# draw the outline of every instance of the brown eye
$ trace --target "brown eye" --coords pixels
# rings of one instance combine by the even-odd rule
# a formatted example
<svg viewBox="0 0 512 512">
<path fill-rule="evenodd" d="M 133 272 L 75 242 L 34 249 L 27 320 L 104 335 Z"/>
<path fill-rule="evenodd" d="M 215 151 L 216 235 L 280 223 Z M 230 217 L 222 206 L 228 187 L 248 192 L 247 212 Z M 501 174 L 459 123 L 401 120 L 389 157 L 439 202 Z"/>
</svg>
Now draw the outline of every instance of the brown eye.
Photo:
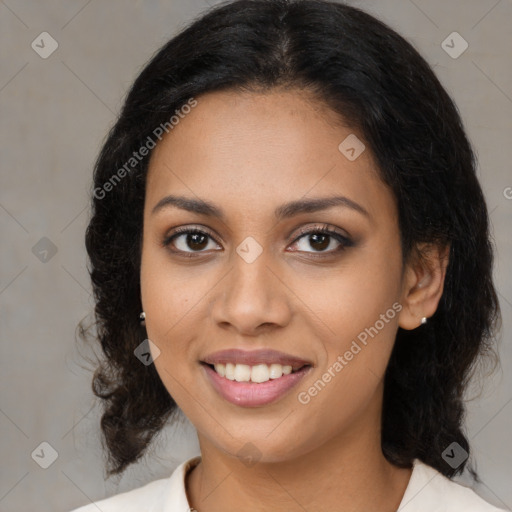
<svg viewBox="0 0 512 512">
<path fill-rule="evenodd" d="M 330 235 L 322 234 L 324 233 L 314 233 L 309 235 L 309 242 L 310 246 L 316 250 L 323 251 L 329 247 L 331 239 Z"/>
<path fill-rule="evenodd" d="M 299 246 L 299 248 L 294 249 L 298 252 L 303 252 L 319 256 L 330 256 L 354 244 L 350 239 L 338 232 L 324 226 L 306 230 L 300 230 L 300 236 L 296 238 L 292 245 Z M 207 251 L 209 249 L 214 249 L 219 246 L 214 237 L 204 230 L 192 227 L 183 227 L 177 229 L 169 235 L 162 241 L 162 245 L 169 248 L 173 253 L 189 257 L 193 257 Z M 301 242 L 304 246 L 300 247 Z"/>
<path fill-rule="evenodd" d="M 294 241 L 293 245 L 297 246 L 304 239 L 303 247 L 296 250 L 300 252 L 322 253 L 331 254 L 353 245 L 353 242 L 345 236 L 325 226 L 320 228 L 317 227 L 309 230 L 300 230 L 301 235 Z M 308 248 L 314 249 L 310 252 Z"/>
<path fill-rule="evenodd" d="M 175 252 L 189 253 L 190 254 L 204 252 L 208 248 L 208 244 L 212 241 L 217 245 L 218 245 L 211 235 L 204 231 L 196 228 L 185 227 L 177 230 L 173 233 L 165 238 L 162 243 L 163 246 L 173 246 L 172 251 Z"/>
<path fill-rule="evenodd" d="M 193 250 L 202 250 L 207 246 L 208 242 L 208 235 L 196 233 L 187 233 L 185 240 L 185 245 Z"/>
</svg>

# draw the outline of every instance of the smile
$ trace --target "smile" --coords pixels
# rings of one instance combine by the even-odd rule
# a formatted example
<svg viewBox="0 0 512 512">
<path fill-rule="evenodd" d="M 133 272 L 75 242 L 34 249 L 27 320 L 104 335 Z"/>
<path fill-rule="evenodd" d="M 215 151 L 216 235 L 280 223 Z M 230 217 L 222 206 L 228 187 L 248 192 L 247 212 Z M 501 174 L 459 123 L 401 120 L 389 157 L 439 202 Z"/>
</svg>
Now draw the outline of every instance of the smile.
<svg viewBox="0 0 512 512">
<path fill-rule="evenodd" d="M 293 371 L 290 365 L 283 366 L 278 364 L 260 364 L 253 366 L 232 363 L 211 365 L 202 362 L 201 366 L 205 371 L 207 379 L 217 393 L 224 399 L 233 404 L 243 407 L 260 407 L 274 402 L 283 397 L 305 377 L 313 367 L 309 365 L 305 365 L 298 369 Z"/>
<path fill-rule="evenodd" d="M 213 365 L 214 370 L 222 377 L 232 381 L 243 382 L 263 383 L 271 380 L 280 378 L 284 375 L 294 373 L 301 369 L 299 368 L 293 370 L 291 365 L 271 364 L 259 364 L 252 366 L 244 364 L 236 364 L 230 363 L 224 364 L 220 363 Z"/>
</svg>

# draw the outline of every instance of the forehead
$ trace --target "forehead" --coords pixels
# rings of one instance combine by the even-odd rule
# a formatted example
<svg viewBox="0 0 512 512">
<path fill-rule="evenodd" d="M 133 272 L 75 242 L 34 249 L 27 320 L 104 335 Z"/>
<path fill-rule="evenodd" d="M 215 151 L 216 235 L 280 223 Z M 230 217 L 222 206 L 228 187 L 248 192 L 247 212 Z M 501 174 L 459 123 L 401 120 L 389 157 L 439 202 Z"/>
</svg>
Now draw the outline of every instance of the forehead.
<svg viewBox="0 0 512 512">
<path fill-rule="evenodd" d="M 366 147 L 355 160 L 350 160 L 339 147 L 346 139 L 362 146 L 362 136 L 344 123 L 342 118 L 322 103 L 301 91 L 278 91 L 263 93 L 223 91 L 205 94 L 196 98 L 197 104 L 157 145 L 152 154 L 149 166 L 146 191 L 146 210 L 151 208 L 164 196 L 171 193 L 206 199 L 233 207 L 239 213 L 254 215 L 280 203 L 306 196 L 316 197 L 337 194 L 342 194 L 364 205 L 372 215 L 382 214 L 385 208 L 391 213 L 395 204 L 391 192 L 380 179 L 371 151 Z"/>
</svg>

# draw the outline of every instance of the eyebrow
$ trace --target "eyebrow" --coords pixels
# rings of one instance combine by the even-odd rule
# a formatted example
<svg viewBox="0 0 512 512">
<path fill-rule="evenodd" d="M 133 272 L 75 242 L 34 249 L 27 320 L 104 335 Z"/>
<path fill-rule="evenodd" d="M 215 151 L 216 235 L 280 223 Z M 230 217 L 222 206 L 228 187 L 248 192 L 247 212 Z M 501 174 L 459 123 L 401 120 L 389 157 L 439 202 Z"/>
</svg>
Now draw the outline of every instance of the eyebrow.
<svg viewBox="0 0 512 512">
<path fill-rule="evenodd" d="M 366 209 L 356 202 L 344 196 L 329 196 L 331 197 L 301 199 L 285 203 L 278 207 L 274 212 L 276 219 L 281 220 L 303 213 L 309 213 L 316 212 L 332 208 L 338 206 L 349 208 L 369 218 L 371 217 Z M 162 198 L 152 209 L 151 215 L 165 209 L 174 207 L 194 213 L 220 219 L 224 221 L 227 220 L 225 214 L 221 208 L 206 200 L 191 198 L 183 196 L 169 195 Z"/>
</svg>

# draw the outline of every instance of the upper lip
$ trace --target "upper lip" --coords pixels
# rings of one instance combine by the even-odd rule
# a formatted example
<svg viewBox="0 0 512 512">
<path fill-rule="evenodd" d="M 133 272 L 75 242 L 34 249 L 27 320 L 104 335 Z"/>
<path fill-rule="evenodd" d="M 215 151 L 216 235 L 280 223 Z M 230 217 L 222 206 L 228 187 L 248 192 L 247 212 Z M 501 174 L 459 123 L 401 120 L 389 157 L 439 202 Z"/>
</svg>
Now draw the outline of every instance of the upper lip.
<svg viewBox="0 0 512 512">
<path fill-rule="evenodd" d="M 296 370 L 305 365 L 312 365 L 312 362 L 289 354 L 269 349 L 265 349 L 249 351 L 238 349 L 227 349 L 210 354 L 201 361 L 210 364 L 224 364 L 228 363 L 237 364 L 245 364 L 251 366 L 259 364 L 280 364 L 284 366 L 288 365 L 292 366 L 292 370 Z"/>
</svg>

